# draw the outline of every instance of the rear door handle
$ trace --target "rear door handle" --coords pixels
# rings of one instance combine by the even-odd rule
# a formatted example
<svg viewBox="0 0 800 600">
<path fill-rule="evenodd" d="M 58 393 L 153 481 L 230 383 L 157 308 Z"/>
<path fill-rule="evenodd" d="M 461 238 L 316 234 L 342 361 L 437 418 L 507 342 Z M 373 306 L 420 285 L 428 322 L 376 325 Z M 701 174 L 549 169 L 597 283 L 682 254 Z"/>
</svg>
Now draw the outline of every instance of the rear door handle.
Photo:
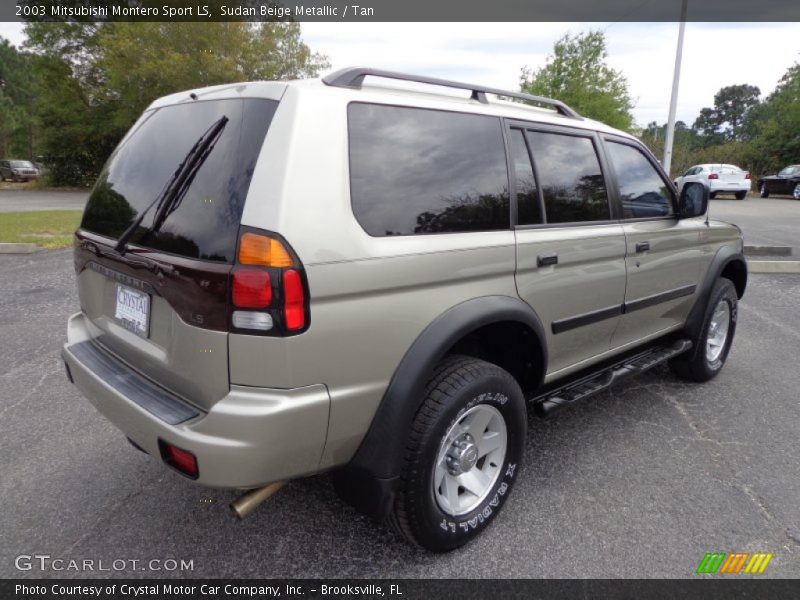
<svg viewBox="0 0 800 600">
<path fill-rule="evenodd" d="M 550 265 L 554 265 L 558 263 L 558 257 L 557 253 L 551 253 L 547 254 L 537 255 L 537 263 L 538 267 L 546 266 Z"/>
<path fill-rule="evenodd" d="M 637 253 L 649 251 L 650 250 L 650 246 L 649 241 L 644 241 L 640 242 L 637 242 L 635 247 Z"/>
</svg>

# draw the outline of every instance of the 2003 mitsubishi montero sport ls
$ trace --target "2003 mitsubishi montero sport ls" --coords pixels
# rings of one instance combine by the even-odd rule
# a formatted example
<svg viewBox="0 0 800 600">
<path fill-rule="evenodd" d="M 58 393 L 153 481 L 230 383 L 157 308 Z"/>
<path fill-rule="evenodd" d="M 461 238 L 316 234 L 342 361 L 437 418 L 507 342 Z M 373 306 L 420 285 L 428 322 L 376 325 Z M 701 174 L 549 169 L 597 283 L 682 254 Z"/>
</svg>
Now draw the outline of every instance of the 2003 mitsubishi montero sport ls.
<svg viewBox="0 0 800 600">
<path fill-rule="evenodd" d="M 81 311 L 70 318 L 63 354 L 69 376 L 90 401 L 139 448 L 202 485 L 248 489 L 332 469 L 338 493 L 362 511 L 384 517 L 407 539 L 435 552 L 456 548 L 477 535 L 498 515 L 520 474 L 528 411 L 544 416 L 666 360 L 680 377 L 702 382 L 716 376 L 729 354 L 747 274 L 739 229 L 707 218 L 708 192 L 701 184 L 684 186 L 680 194 L 648 150 L 632 136 L 581 117 L 559 101 L 479 86 L 352 67 L 313 81 L 247 83 L 187 91 L 154 101 L 122 141 L 99 176 L 76 235 L 75 256 Z M 365 85 L 365 78 L 415 81 L 430 86 L 430 93 Z M 464 90 L 441 95 L 436 85 Z M 500 101 L 498 95 L 528 102 Z"/>
</svg>

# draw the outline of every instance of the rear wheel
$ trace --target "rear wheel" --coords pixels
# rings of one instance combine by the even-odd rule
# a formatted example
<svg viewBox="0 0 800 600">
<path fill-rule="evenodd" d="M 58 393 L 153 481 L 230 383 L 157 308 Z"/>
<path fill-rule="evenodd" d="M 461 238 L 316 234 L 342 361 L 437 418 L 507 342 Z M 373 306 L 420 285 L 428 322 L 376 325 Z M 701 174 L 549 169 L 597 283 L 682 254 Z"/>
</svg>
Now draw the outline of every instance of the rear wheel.
<svg viewBox="0 0 800 600">
<path fill-rule="evenodd" d="M 728 355 L 736 329 L 738 301 L 734 285 L 729 279 L 721 278 L 716 282 L 709 299 L 700 333 L 689 353 L 672 359 L 669 364 L 674 373 L 683 378 L 699 382 L 705 382 L 716 376 L 722 368 Z"/>
<path fill-rule="evenodd" d="M 800 200 L 800 183 L 799 183 L 797 184 L 796 184 L 793 190 L 793 198 L 796 199 Z"/>
<path fill-rule="evenodd" d="M 762 198 L 768 198 L 769 196 L 769 191 L 767 187 L 766 183 L 762 183 L 759 189 L 761 199 Z"/>
<path fill-rule="evenodd" d="M 745 191 L 740 191 L 742 192 L 736 192 L 735 194 L 735 198 L 738 200 L 742 200 L 746 198 L 747 192 Z"/>
<path fill-rule="evenodd" d="M 497 515 L 509 496 L 522 458 L 527 422 L 525 402 L 518 384 L 509 373 L 493 364 L 467 357 L 451 356 L 441 361 L 427 387 L 425 399 L 415 417 L 407 447 L 400 485 L 389 521 L 393 528 L 411 542 L 432 551 L 443 552 L 462 546 L 482 532 Z"/>
<path fill-rule="evenodd" d="M 716 198 L 716 196 L 717 192 L 710 192 L 709 194 L 709 198 L 712 199 Z"/>
</svg>

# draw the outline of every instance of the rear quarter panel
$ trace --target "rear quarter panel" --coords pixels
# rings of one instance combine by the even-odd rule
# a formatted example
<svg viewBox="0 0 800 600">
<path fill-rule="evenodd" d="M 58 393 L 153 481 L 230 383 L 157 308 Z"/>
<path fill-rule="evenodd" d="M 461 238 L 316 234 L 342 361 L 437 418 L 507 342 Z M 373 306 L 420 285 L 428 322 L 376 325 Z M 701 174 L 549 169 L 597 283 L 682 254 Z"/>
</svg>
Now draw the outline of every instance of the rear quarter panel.
<svg viewBox="0 0 800 600">
<path fill-rule="evenodd" d="M 481 295 L 516 295 L 513 276 L 515 256 L 513 231 L 371 238 L 356 221 L 350 204 L 346 107 L 353 94 L 337 89 L 302 89 L 302 93 L 289 87 L 276 114 L 256 170 L 242 220 L 243 224 L 281 233 L 294 248 L 306 268 L 311 298 L 309 331 L 291 338 L 275 338 L 230 334 L 229 340 L 231 384 L 283 388 L 323 383 L 328 387 L 332 401 L 327 444 L 320 468 L 344 463 L 351 458 L 366 432 L 392 376 L 408 348 L 430 322 L 456 304 Z"/>
</svg>

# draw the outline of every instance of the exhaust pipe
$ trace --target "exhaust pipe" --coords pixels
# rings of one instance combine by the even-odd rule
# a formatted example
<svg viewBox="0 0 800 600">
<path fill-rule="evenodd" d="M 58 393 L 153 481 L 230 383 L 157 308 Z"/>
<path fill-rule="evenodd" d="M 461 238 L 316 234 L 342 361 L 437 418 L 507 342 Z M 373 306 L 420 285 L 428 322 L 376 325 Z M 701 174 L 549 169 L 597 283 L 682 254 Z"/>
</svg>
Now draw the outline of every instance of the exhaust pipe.
<svg viewBox="0 0 800 600">
<path fill-rule="evenodd" d="M 282 481 L 269 484 L 261 488 L 252 490 L 244 494 L 230 504 L 231 508 L 237 517 L 242 520 L 248 516 L 263 502 L 273 495 L 288 483 L 286 481 Z"/>
</svg>

